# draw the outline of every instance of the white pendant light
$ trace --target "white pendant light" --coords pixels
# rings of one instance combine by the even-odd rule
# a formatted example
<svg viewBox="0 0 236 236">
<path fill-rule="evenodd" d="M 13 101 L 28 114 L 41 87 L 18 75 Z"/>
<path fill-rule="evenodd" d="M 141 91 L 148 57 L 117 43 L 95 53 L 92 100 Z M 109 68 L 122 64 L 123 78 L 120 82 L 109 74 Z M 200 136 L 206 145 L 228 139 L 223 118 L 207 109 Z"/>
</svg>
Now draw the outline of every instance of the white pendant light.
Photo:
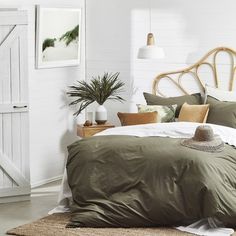
<svg viewBox="0 0 236 236">
<path fill-rule="evenodd" d="M 164 58 L 165 55 L 164 52 L 163 48 L 159 47 L 158 48 L 155 44 L 154 35 L 151 33 L 150 32 L 147 36 L 147 45 L 140 48 L 138 52 L 138 58 L 141 59 L 159 59 Z"/>
<path fill-rule="evenodd" d="M 155 41 L 153 33 L 150 33 L 147 36 L 147 45 L 140 48 L 138 52 L 138 58 L 141 59 L 160 59 L 165 57 L 164 51 L 163 48 L 159 47 L 158 48 L 155 44 Z M 151 32 L 151 12 L 151 4 L 150 4 L 149 11 L 149 16 L 150 32 Z M 150 0 L 149 2 L 150 3 Z"/>
</svg>

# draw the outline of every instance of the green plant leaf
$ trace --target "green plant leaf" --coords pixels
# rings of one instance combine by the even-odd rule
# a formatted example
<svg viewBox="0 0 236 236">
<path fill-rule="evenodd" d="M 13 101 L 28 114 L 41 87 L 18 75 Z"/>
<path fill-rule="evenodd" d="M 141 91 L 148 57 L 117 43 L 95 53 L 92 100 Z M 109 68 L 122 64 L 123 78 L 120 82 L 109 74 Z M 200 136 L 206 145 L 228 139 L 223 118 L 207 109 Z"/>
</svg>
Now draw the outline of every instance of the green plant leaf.
<svg viewBox="0 0 236 236">
<path fill-rule="evenodd" d="M 77 39 L 79 35 L 79 25 L 75 26 L 72 30 L 67 31 L 66 33 L 61 36 L 59 40 L 61 41 L 64 40 L 67 46 L 73 41 Z"/>
<path fill-rule="evenodd" d="M 118 72 L 113 74 L 109 73 L 104 73 L 104 75 L 103 76 L 99 76 L 93 77 L 92 78 L 90 82 L 81 81 L 77 81 L 77 83 L 71 86 L 69 86 L 69 90 L 67 93 L 69 97 L 72 97 L 76 99 L 69 104 L 70 105 L 74 105 L 78 104 L 80 105 L 78 111 L 75 112 L 74 115 L 77 116 L 89 105 L 96 101 L 97 103 L 101 105 L 107 100 L 113 100 L 122 102 L 125 100 L 119 94 L 123 92 L 123 88 L 125 84 L 121 81 L 119 79 L 119 74 Z"/>
<path fill-rule="evenodd" d="M 55 45 L 56 38 L 51 39 L 53 38 L 47 38 L 43 41 L 42 50 L 43 51 L 48 47 L 54 47 Z"/>
</svg>

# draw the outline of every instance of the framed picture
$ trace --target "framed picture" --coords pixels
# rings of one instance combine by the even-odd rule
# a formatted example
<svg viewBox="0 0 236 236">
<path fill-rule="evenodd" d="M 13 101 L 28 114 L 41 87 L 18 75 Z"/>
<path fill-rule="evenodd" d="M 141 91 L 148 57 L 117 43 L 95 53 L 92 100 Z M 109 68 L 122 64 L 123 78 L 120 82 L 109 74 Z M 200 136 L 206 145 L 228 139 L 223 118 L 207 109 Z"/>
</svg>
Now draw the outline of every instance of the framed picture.
<svg viewBox="0 0 236 236">
<path fill-rule="evenodd" d="M 39 68 L 62 67 L 67 66 L 75 66 L 79 65 L 80 61 L 80 55 L 81 33 L 81 9 L 63 8 L 45 8 L 37 5 L 37 9 L 36 50 L 36 67 Z"/>
</svg>

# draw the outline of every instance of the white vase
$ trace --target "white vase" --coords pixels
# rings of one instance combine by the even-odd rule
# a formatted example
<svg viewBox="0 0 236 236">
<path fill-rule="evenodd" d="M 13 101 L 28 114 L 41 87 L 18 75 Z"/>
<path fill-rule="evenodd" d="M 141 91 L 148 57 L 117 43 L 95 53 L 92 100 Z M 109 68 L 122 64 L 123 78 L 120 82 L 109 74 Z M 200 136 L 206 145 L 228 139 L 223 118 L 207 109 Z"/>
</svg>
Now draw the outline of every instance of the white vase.
<svg viewBox="0 0 236 236">
<path fill-rule="evenodd" d="M 107 120 L 107 111 L 105 107 L 103 105 L 99 105 L 96 110 L 95 115 L 95 120 L 97 124 L 105 124 Z"/>
</svg>

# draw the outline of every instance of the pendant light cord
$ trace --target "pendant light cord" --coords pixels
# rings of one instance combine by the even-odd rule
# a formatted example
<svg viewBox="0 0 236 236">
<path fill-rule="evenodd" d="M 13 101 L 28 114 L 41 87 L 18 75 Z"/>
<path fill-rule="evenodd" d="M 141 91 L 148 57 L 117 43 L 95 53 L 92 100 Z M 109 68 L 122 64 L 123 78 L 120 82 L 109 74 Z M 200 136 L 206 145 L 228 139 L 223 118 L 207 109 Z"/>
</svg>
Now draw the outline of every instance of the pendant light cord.
<svg viewBox="0 0 236 236">
<path fill-rule="evenodd" d="M 149 0 L 149 33 L 153 32 L 152 31 L 152 17 L 151 4 L 151 0 Z"/>
<path fill-rule="evenodd" d="M 85 77 L 84 79 L 87 83 L 88 79 L 88 74 L 87 57 L 87 4 L 86 0 L 84 0 L 84 75 Z M 85 120 L 89 119 L 88 118 L 88 111 L 86 106 L 85 111 Z"/>
<path fill-rule="evenodd" d="M 87 63 L 87 4 L 86 0 L 84 0 L 84 43 L 85 47 L 84 52 L 85 68 L 84 67 L 85 72 L 84 73 L 85 77 L 85 81 L 87 81 L 88 71 L 87 73 L 88 69 L 87 71 L 88 68 Z"/>
</svg>

